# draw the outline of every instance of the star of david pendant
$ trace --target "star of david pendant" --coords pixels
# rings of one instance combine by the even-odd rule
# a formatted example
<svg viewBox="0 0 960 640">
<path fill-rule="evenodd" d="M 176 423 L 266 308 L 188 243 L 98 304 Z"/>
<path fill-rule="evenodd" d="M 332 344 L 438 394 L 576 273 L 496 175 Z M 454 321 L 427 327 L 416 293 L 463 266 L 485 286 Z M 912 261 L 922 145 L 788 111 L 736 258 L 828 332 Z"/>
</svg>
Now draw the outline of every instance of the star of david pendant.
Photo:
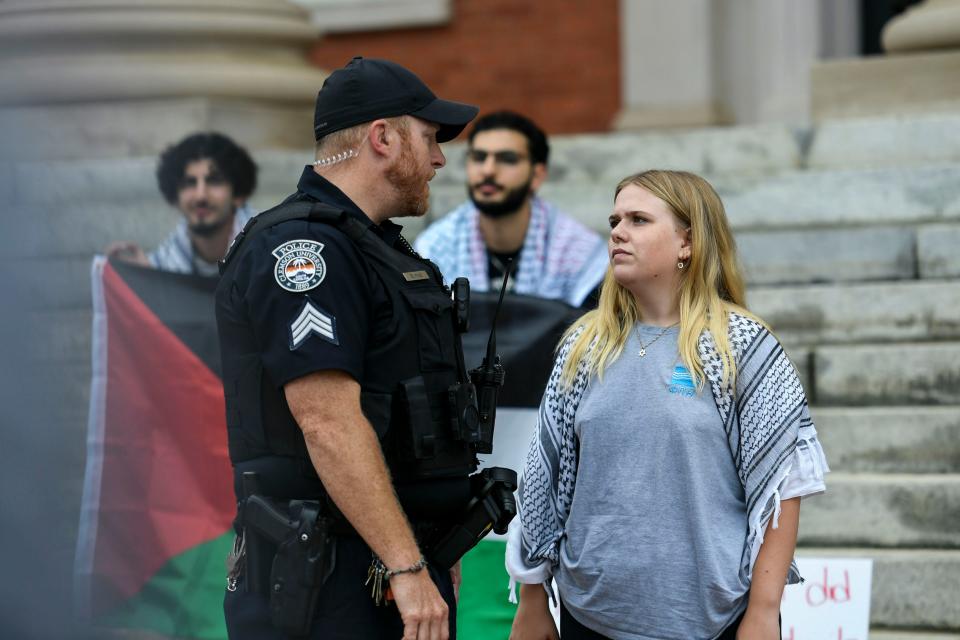
<svg viewBox="0 0 960 640">
<path fill-rule="evenodd" d="M 640 357 L 644 357 L 646 353 L 646 352 L 645 348 L 641 348 L 638 353 L 638 354 Z"/>
</svg>

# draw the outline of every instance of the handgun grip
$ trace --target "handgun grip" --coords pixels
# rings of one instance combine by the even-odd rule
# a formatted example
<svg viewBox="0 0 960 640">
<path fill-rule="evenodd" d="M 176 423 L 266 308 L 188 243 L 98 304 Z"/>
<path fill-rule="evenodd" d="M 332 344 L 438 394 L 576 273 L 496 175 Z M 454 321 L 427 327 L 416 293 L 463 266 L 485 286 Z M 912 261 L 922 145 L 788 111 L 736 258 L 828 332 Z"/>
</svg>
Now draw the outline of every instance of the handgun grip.
<svg viewBox="0 0 960 640">
<path fill-rule="evenodd" d="M 244 508 L 244 525 L 251 528 L 258 534 L 263 536 L 273 543 L 277 544 L 294 534 L 298 529 L 299 522 L 291 521 L 286 513 L 273 506 L 269 500 L 259 495 L 254 494 L 246 498 Z"/>
</svg>

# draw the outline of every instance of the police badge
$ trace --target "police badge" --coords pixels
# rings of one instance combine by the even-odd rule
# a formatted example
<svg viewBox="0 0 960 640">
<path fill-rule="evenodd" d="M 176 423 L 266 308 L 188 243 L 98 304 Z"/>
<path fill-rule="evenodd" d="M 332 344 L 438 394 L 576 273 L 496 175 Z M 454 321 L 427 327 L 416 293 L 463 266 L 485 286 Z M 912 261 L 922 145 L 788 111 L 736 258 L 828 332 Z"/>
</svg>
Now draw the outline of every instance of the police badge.
<svg viewBox="0 0 960 640">
<path fill-rule="evenodd" d="M 320 254 L 325 245 L 316 241 L 300 239 L 286 242 L 272 251 L 272 255 L 276 257 L 277 261 L 274 272 L 276 281 L 280 287 L 288 291 L 296 293 L 311 290 L 320 284 L 324 279 L 326 272 L 325 262 Z"/>
</svg>

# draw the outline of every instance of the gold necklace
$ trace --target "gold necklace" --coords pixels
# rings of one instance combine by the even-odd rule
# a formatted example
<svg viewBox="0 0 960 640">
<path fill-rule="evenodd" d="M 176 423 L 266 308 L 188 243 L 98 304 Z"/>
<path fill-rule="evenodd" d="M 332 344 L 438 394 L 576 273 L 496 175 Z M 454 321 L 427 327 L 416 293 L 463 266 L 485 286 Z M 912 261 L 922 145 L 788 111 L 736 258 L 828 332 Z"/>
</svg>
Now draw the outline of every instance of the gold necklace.
<svg viewBox="0 0 960 640">
<path fill-rule="evenodd" d="M 666 327 L 649 342 L 646 344 L 643 343 L 639 324 L 636 329 L 636 330 L 641 349 L 637 352 L 639 357 L 643 357 L 647 354 L 647 349 L 664 335 L 672 328 L 678 325 L 680 323 L 678 322 Z"/>
</svg>

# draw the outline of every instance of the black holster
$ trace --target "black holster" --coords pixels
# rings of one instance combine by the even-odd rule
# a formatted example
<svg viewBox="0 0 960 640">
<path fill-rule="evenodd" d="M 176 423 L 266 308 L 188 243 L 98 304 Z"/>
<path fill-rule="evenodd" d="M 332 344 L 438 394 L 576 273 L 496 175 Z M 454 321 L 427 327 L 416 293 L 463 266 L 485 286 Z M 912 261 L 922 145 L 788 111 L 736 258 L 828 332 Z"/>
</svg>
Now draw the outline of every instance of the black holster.
<svg viewBox="0 0 960 640">
<path fill-rule="evenodd" d="M 335 539 L 330 536 L 330 520 L 320 517 L 322 505 L 317 501 L 295 500 L 284 502 L 274 501 L 254 493 L 245 497 L 242 507 L 240 520 L 247 542 L 246 575 L 248 587 L 253 591 L 268 594 L 272 625 L 289 636 L 304 636 L 309 634 L 322 586 L 333 570 Z M 271 549 L 275 549 L 271 559 Z"/>
<path fill-rule="evenodd" d="M 434 544 L 428 546 L 427 554 L 433 565 L 446 569 L 453 567 L 460 558 L 492 530 L 500 534 L 506 533 L 509 523 L 516 514 L 516 503 L 513 493 L 517 486 L 517 474 L 508 468 L 491 467 L 471 476 L 471 492 L 473 496 L 460 518 L 450 531 Z"/>
<path fill-rule="evenodd" d="M 270 578 L 270 600 L 269 605 L 273 626 L 291 636 L 308 635 L 322 586 L 332 567 L 328 553 L 331 543 L 324 520 L 318 519 L 318 502 L 302 502 L 297 532 L 280 542 L 272 564 Z"/>
</svg>

